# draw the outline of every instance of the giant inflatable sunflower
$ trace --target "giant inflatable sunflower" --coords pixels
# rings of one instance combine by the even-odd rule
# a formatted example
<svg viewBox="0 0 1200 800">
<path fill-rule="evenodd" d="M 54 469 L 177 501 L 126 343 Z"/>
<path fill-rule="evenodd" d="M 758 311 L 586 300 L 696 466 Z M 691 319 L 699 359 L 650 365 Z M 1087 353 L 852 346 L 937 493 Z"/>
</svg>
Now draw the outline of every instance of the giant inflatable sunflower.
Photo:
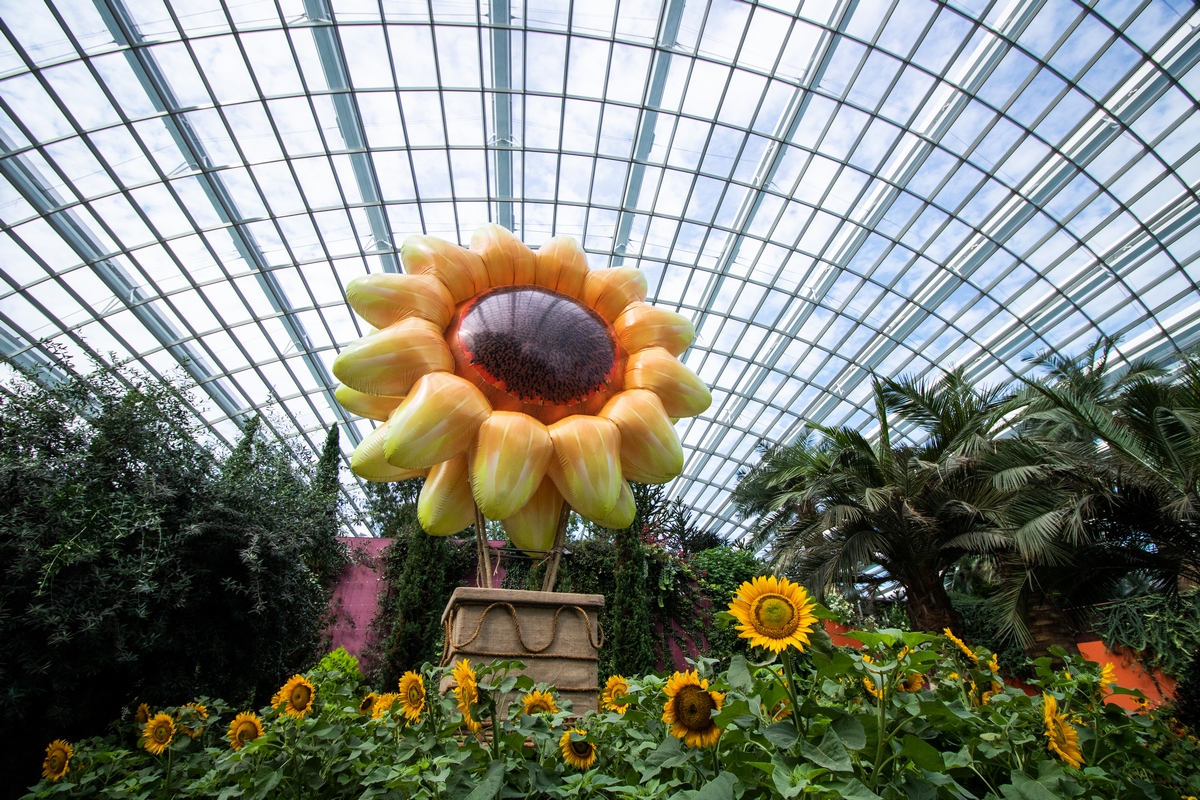
<svg viewBox="0 0 1200 800">
<path fill-rule="evenodd" d="M 418 520 L 430 535 L 450 535 L 474 523 L 476 505 L 487 519 L 500 520 L 514 544 L 525 550 L 549 550 L 564 504 L 603 527 L 624 528 L 634 520 L 634 501 L 628 482 L 665 483 L 681 473 L 684 456 L 671 419 L 701 414 L 712 401 L 706 386 L 677 359 L 695 337 L 692 324 L 684 316 L 645 303 L 646 281 L 640 270 L 630 267 L 591 270 L 579 245 L 568 237 L 553 237 L 534 253 L 500 225 L 486 225 L 475 232 L 469 250 L 432 237 L 412 236 L 400 248 L 406 274 L 373 274 L 353 280 L 347 287 L 348 302 L 375 330 L 345 349 L 334 362 L 338 401 L 350 412 L 384 422 L 354 450 L 352 470 L 369 481 L 393 481 L 426 476 L 418 504 Z"/>
</svg>

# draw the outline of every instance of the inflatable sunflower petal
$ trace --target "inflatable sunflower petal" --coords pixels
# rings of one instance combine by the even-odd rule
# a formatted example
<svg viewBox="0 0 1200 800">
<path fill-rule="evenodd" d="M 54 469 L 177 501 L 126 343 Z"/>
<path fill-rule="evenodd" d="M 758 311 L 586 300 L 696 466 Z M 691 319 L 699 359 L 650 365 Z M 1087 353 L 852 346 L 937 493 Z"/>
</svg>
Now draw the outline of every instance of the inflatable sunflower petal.
<svg viewBox="0 0 1200 800">
<path fill-rule="evenodd" d="M 556 236 L 547 241 L 537 252 L 535 283 L 548 288 L 576 298 L 582 298 L 586 279 L 590 271 L 585 253 L 573 238 L 565 236 Z"/>
<path fill-rule="evenodd" d="M 641 389 L 626 390 L 610 400 L 598 415 L 615 423 L 621 434 L 621 469 L 625 479 L 651 484 L 666 483 L 679 474 L 683 467 L 683 454 L 679 439 L 665 411 L 662 403 L 653 392 Z"/>
<path fill-rule="evenodd" d="M 482 258 L 475 252 L 434 237 L 422 236 L 410 236 L 402 243 L 400 254 L 406 272 L 417 275 L 429 274 L 440 280 L 448 290 L 455 303 L 460 303 L 489 288 L 488 274 Z"/>
<path fill-rule="evenodd" d="M 413 385 L 413 390 L 398 407 L 388 422 L 385 449 L 387 461 L 395 466 L 411 469 L 428 467 L 466 452 L 480 426 L 490 415 L 491 409 L 486 399 L 470 382 L 447 372 L 433 372 L 422 377 Z"/>
<path fill-rule="evenodd" d="M 630 355 L 625 374 L 625 389 L 645 389 L 654 392 L 662 402 L 667 414 L 674 418 L 695 416 L 701 414 L 711 405 L 712 399 L 710 392 L 700 379 L 662 347 L 652 347 Z"/>
<path fill-rule="evenodd" d="M 549 433 L 554 446 L 554 457 L 550 460 L 548 472 L 556 487 L 570 505 L 583 516 L 590 519 L 602 519 L 611 514 L 619 499 L 622 480 L 620 465 L 620 432 L 616 425 L 608 420 L 597 417 L 574 415 L 549 426 Z"/>
<path fill-rule="evenodd" d="M 486 224 L 477 229 L 471 240 L 471 249 L 480 254 L 485 266 L 491 286 L 525 285 L 534 283 L 537 259 L 534 253 L 514 236 L 511 232 L 499 225 L 493 224 Z"/>
<path fill-rule="evenodd" d="M 554 449 L 546 425 L 522 413 L 494 411 L 482 424 L 472 445 L 469 459 L 471 484 L 475 502 L 487 518 L 503 520 L 516 514 L 530 499 L 543 481 Z"/>
<path fill-rule="evenodd" d="M 417 514 L 419 523 L 427 533 L 437 536 L 447 536 L 461 531 L 475 523 L 474 506 L 467 474 L 468 470 L 466 453 L 437 464 L 431 469 L 418 499 Z"/>
<path fill-rule="evenodd" d="M 679 356 L 691 345 L 695 336 L 694 326 L 687 318 L 677 313 L 642 302 L 637 302 L 629 305 L 613 323 L 613 327 L 626 350 L 633 353 L 655 346 L 665 348 L 672 356 Z"/>
<path fill-rule="evenodd" d="M 601 527 L 612 530 L 622 530 L 632 525 L 636 514 L 636 507 L 631 488 L 627 481 L 621 481 L 618 501 L 611 513 L 605 517 L 590 520 Z"/>
<path fill-rule="evenodd" d="M 502 524 L 513 545 L 531 555 L 538 551 L 548 551 L 553 545 L 564 500 L 554 483 L 549 477 L 545 477 L 528 502 L 516 513 L 502 520 Z"/>
<path fill-rule="evenodd" d="M 607 321 L 611 323 L 632 303 L 645 300 L 647 290 L 647 283 L 644 273 L 635 267 L 615 267 L 589 272 L 585 281 L 582 300 Z"/>
<path fill-rule="evenodd" d="M 389 482 L 400 481 L 423 476 L 428 472 L 424 469 L 406 469 L 394 466 L 387 461 L 385 455 L 385 445 L 387 434 L 387 425 L 379 425 L 354 449 L 350 464 L 352 472 L 364 479 L 375 482 Z"/>
<path fill-rule="evenodd" d="M 403 400 L 403 396 L 380 396 L 363 393 L 341 384 L 335 391 L 335 396 L 340 405 L 348 411 L 358 416 L 379 421 L 386 421 L 394 410 Z"/>
<path fill-rule="evenodd" d="M 455 303 L 449 291 L 443 283 L 432 275 L 378 273 L 355 278 L 346 287 L 347 300 L 357 313 L 372 326 L 380 329 L 388 327 L 403 319 L 415 316 L 432 322 L 440 329 L 444 330 L 454 312 Z"/>
<path fill-rule="evenodd" d="M 335 359 L 332 368 L 334 375 L 344 384 L 360 392 L 373 395 L 394 396 L 405 396 L 417 379 L 430 372 L 453 370 L 453 358 L 444 340 L 441 329 L 427 319 L 409 318 L 371 334 L 346 347 Z"/>
</svg>

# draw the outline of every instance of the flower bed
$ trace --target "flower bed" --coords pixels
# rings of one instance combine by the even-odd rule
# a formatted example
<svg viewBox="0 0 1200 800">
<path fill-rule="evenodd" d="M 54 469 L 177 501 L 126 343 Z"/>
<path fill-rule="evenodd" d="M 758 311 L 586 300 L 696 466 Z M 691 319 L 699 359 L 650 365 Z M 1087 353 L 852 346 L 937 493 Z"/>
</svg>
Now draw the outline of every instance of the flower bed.
<svg viewBox="0 0 1200 800">
<path fill-rule="evenodd" d="M 123 723 L 111 737 L 75 743 L 56 742 L 47 749 L 46 777 L 29 796 L 397 798 L 586 797 L 732 797 L 895 798 L 1155 798 L 1174 800 L 1198 794 L 1200 745 L 1157 710 L 1132 715 L 1103 701 L 1114 689 L 1099 665 L 1059 653 L 1067 667 L 1055 672 L 1046 658 L 1036 663 L 1036 697 L 1005 685 L 992 654 L 949 636 L 887 630 L 854 634 L 863 650 L 838 650 L 810 626 L 822 611 L 784 581 L 744 588 L 731 608 L 743 636 L 754 635 L 768 656 L 754 664 L 736 656 L 728 670 L 713 675 L 711 661 L 699 659 L 693 671 L 626 679 L 614 675 L 600 696 L 600 710 L 577 717 L 554 689 L 513 673 L 522 666 L 512 661 L 475 665 L 466 661 L 405 675 L 395 692 L 377 696 L 332 663 L 286 682 L 269 707 L 253 712 L 202 698 L 180 708 L 138 709 L 143 721 Z M 456 686 L 442 696 L 432 690 L 448 675 Z"/>
</svg>

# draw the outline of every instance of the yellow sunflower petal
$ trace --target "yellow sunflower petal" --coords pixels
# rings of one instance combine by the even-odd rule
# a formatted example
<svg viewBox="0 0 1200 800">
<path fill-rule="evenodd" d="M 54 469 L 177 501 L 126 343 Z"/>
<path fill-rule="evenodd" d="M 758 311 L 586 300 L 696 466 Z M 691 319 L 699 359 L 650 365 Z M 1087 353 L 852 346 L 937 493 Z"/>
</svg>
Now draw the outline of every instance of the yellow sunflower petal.
<svg viewBox="0 0 1200 800">
<path fill-rule="evenodd" d="M 574 238 L 566 236 L 557 236 L 550 239 L 539 248 L 536 254 L 537 258 L 535 280 L 537 284 L 576 298 L 582 298 L 586 279 L 590 271 L 585 253 Z"/>
<path fill-rule="evenodd" d="M 466 452 L 479 427 L 492 411 L 484 395 L 469 381 L 447 372 L 434 372 L 421 377 L 414 385 L 411 392 L 396 410 L 388 422 L 385 453 L 389 464 L 408 469 L 429 467 Z"/>
<path fill-rule="evenodd" d="M 654 346 L 662 347 L 675 356 L 682 354 L 696 337 L 694 327 L 690 320 L 680 314 L 642 302 L 635 302 L 627 307 L 613 322 L 613 327 L 628 353 L 632 353 Z"/>
<path fill-rule="evenodd" d="M 620 497 L 623 480 L 620 467 L 620 431 L 613 422 L 597 417 L 574 415 L 552 424 L 549 429 L 555 452 L 549 463 L 548 473 L 557 488 L 572 508 L 583 516 L 594 520 L 606 518 L 612 513 Z"/>
<path fill-rule="evenodd" d="M 621 468 L 624 479 L 653 484 L 666 483 L 679 475 L 683 467 L 683 455 L 679 439 L 659 399 L 652 391 L 631 388 L 610 399 L 599 413 L 600 417 L 612 420 L 621 432 Z"/>
<path fill-rule="evenodd" d="M 350 413 L 366 418 L 382 421 L 386 421 L 394 410 L 404 398 L 400 396 L 378 396 L 360 392 L 347 386 L 341 385 L 335 391 L 335 396 L 339 404 Z"/>
<path fill-rule="evenodd" d="M 426 319 L 410 318 L 351 343 L 335 359 L 332 368 L 334 374 L 343 384 L 366 394 L 389 396 L 402 396 L 408 393 L 414 382 L 423 375 L 437 371 L 451 371 L 454 366 L 453 358 L 443 338 L 441 329 Z"/>
<path fill-rule="evenodd" d="M 484 262 L 491 286 L 522 285 L 534 283 L 536 258 L 534 253 L 508 230 L 497 224 L 486 224 L 476 229 L 471 241 L 471 250 L 479 254 Z"/>
<path fill-rule="evenodd" d="M 614 267 L 589 272 L 586 278 L 582 298 L 588 305 L 610 323 L 616 320 L 631 303 L 645 300 L 647 284 L 644 272 L 634 267 Z"/>
<path fill-rule="evenodd" d="M 419 522 L 428 535 L 447 536 L 463 530 L 475 522 L 474 506 L 467 474 L 467 456 L 462 454 L 432 467 L 418 499 L 417 514 Z"/>
<path fill-rule="evenodd" d="M 501 520 L 512 516 L 528 502 L 544 478 L 553 449 L 548 430 L 541 422 L 525 414 L 516 412 L 494 411 L 481 426 L 470 450 L 470 478 L 475 501 L 486 517 Z"/>
<path fill-rule="evenodd" d="M 408 238 L 401 244 L 401 257 L 406 273 L 418 275 L 429 274 L 439 279 L 449 291 L 455 303 L 460 303 L 488 288 L 488 273 L 479 254 L 435 237 L 417 235 Z"/>
<path fill-rule="evenodd" d="M 347 301 L 361 317 L 376 328 L 385 328 L 403 319 L 415 316 L 433 322 L 442 330 L 448 325 L 455 308 L 453 297 L 443 283 L 432 275 L 377 273 L 354 278 L 346 287 Z"/>
<path fill-rule="evenodd" d="M 592 522 L 603 528 L 614 530 L 621 530 L 629 527 L 633 522 L 636 512 L 635 501 L 630 487 L 627 481 L 622 480 L 620 484 L 620 492 L 617 503 L 609 514 L 602 518 L 590 518 Z"/>
<path fill-rule="evenodd" d="M 546 551 L 552 548 L 564 500 L 551 478 L 546 476 L 528 502 L 514 514 L 502 520 L 502 524 L 513 545 L 533 556 L 533 551 Z"/>
<path fill-rule="evenodd" d="M 385 455 L 385 444 L 388 430 L 386 424 L 376 427 L 355 449 L 351 457 L 351 470 L 362 479 L 377 482 L 394 482 L 427 475 L 427 469 L 407 469 L 394 466 L 387 461 Z"/>
<path fill-rule="evenodd" d="M 697 416 L 711 406 L 712 398 L 708 389 L 698 377 L 663 347 L 652 347 L 630 354 L 624 377 L 625 389 L 645 389 L 654 392 L 662 402 L 666 413 L 673 418 Z"/>
</svg>

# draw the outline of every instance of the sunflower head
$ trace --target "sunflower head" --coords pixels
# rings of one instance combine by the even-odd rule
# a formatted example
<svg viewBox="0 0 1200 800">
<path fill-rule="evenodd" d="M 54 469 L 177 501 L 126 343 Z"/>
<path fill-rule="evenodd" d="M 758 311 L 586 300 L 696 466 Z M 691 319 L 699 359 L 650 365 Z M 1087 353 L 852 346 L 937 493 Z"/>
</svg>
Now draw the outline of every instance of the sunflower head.
<svg viewBox="0 0 1200 800">
<path fill-rule="evenodd" d="M 203 731 L 205 722 L 208 717 L 208 711 L 205 705 L 193 702 L 189 702 L 179 709 L 177 716 L 179 731 L 193 739 L 198 738 Z"/>
<path fill-rule="evenodd" d="M 144 727 L 142 735 L 142 746 L 155 755 L 161 755 L 172 742 L 175 732 L 175 723 L 168 714 L 159 713 L 151 718 Z"/>
<path fill-rule="evenodd" d="M 351 468 L 365 480 L 392 481 L 427 475 L 417 508 L 420 524 L 431 535 L 450 535 L 472 524 L 476 505 L 487 519 L 500 520 L 514 544 L 528 551 L 550 549 L 563 502 L 594 523 L 615 529 L 630 525 L 635 511 L 628 480 L 663 484 L 681 473 L 684 453 L 670 420 L 700 414 L 712 401 L 706 386 L 677 359 L 695 337 L 690 320 L 644 302 L 648 285 L 640 270 L 630 267 L 591 270 L 580 245 L 565 236 L 551 239 L 535 253 L 498 225 L 486 225 L 477 231 L 468 250 L 431 237 L 412 236 L 400 247 L 405 274 L 375 274 L 356 279 L 347 286 L 347 299 L 361 317 L 378 330 L 342 350 L 332 367 L 342 384 L 336 397 L 348 411 L 384 422 L 353 453 Z"/>
<path fill-rule="evenodd" d="M 626 679 L 619 675 L 612 675 L 607 679 L 604 691 L 601 698 L 602 707 L 623 715 L 628 709 L 630 704 L 628 700 L 629 685 Z"/>
<path fill-rule="evenodd" d="M 523 713 L 531 716 L 540 713 L 552 715 L 559 712 L 552 693 L 535 690 L 523 696 L 521 700 Z"/>
<path fill-rule="evenodd" d="M 398 686 L 401 709 L 406 719 L 410 722 L 419 722 L 426 705 L 426 690 L 422 676 L 414 671 L 407 671 L 401 678 Z"/>
<path fill-rule="evenodd" d="M 149 706 L 145 703 L 138 704 L 135 714 L 135 722 L 139 725 L 143 725 L 149 721 L 151 714 Z"/>
<path fill-rule="evenodd" d="M 729 611 L 738 621 L 739 636 L 750 640 L 750 645 L 764 647 L 777 653 L 792 645 L 801 651 L 809 641 L 808 635 L 816 624 L 816 618 L 812 612 L 815 604 L 809 597 L 805 589 L 785 578 L 758 577 L 741 585 L 729 606 Z"/>
<path fill-rule="evenodd" d="M 956 647 L 961 652 L 974 663 L 978 664 L 979 658 L 975 653 L 963 640 L 958 637 L 948 628 L 944 628 L 943 632 Z"/>
<path fill-rule="evenodd" d="M 372 714 L 373 709 L 377 701 L 378 697 L 377 693 L 373 691 L 364 696 L 360 702 L 358 710 L 360 715 L 367 715 Z"/>
<path fill-rule="evenodd" d="M 1082 768 L 1084 762 L 1078 741 L 1078 733 L 1068 721 L 1066 714 L 1059 714 L 1056 697 L 1043 692 L 1043 715 L 1048 749 L 1055 754 L 1065 763 L 1077 769 Z"/>
<path fill-rule="evenodd" d="M 230 725 L 226 736 L 233 750 L 239 750 L 247 744 L 263 735 L 264 731 L 259 717 L 254 712 L 240 712 L 234 719 Z"/>
<path fill-rule="evenodd" d="M 1106 693 L 1110 691 L 1109 687 L 1117 682 L 1115 671 L 1115 665 L 1111 662 L 1106 662 L 1102 667 L 1099 678 L 1099 685 L 1101 693 Z"/>
<path fill-rule="evenodd" d="M 302 718 L 312 709 L 315 697 L 315 689 L 309 679 L 300 674 L 296 674 L 286 682 L 276 695 L 276 706 L 283 706 L 284 713 L 292 717 Z"/>
<path fill-rule="evenodd" d="M 389 692 L 378 696 L 373 705 L 371 713 L 372 720 L 381 718 L 391 710 L 401 695 Z"/>
<path fill-rule="evenodd" d="M 572 728 L 564 732 L 560 740 L 560 747 L 564 760 L 571 766 L 580 770 L 586 770 L 593 766 L 597 759 L 597 749 L 595 744 L 583 738 L 587 735 L 587 731 L 577 728 Z M 573 738 L 573 734 L 579 738 Z"/>
<path fill-rule="evenodd" d="M 73 746 L 65 740 L 60 739 L 54 741 L 47 746 L 45 758 L 43 764 L 42 776 L 51 781 L 56 782 L 68 772 L 70 759 L 73 755 Z"/>
<path fill-rule="evenodd" d="M 924 685 L 924 676 L 919 673 L 913 673 L 904 678 L 901 684 L 901 690 L 907 692 L 915 692 L 920 690 Z"/>
<path fill-rule="evenodd" d="M 478 735 L 482 729 L 482 724 L 473 716 L 473 706 L 479 702 L 478 687 L 476 675 L 468 659 L 459 659 L 452 670 L 453 677 L 456 684 L 454 690 L 458 708 L 462 714 L 464 723 L 471 732 Z"/>
<path fill-rule="evenodd" d="M 665 691 L 668 699 L 665 705 L 662 721 L 670 725 L 671 734 L 683 740 L 688 746 L 707 747 L 715 745 L 719 739 L 721 731 L 712 718 L 712 712 L 721 708 L 724 700 L 724 694 L 708 690 L 708 681 L 699 679 L 696 670 L 682 673 L 676 671 L 668 681 Z"/>
</svg>

